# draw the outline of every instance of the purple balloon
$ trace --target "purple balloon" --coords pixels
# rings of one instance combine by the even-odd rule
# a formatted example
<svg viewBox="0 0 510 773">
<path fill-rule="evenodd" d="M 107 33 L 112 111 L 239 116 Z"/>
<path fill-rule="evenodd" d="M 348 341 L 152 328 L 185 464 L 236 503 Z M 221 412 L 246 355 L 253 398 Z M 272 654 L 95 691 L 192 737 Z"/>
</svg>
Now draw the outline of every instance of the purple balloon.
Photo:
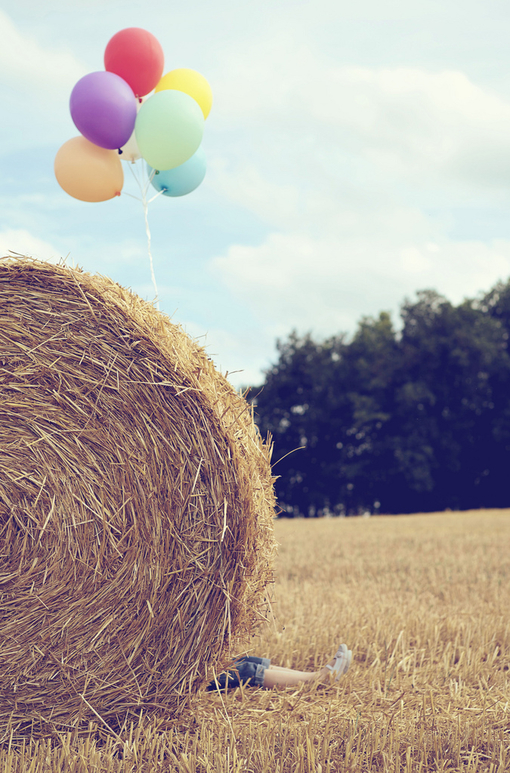
<svg viewBox="0 0 510 773">
<path fill-rule="evenodd" d="M 80 79 L 73 89 L 70 99 L 70 108 L 71 116 L 76 126 L 83 136 L 95 145 L 109 149 L 119 149 L 128 141 L 133 132 L 137 114 L 136 98 L 130 86 L 117 74 L 105 71 L 97 71 L 89 74 Z"/>
</svg>

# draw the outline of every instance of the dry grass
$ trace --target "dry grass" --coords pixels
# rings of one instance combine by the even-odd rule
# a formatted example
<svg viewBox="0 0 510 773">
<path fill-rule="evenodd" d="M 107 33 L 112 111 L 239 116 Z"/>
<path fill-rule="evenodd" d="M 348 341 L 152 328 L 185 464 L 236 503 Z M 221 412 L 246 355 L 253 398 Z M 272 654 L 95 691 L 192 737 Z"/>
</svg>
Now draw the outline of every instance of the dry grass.
<svg viewBox="0 0 510 773">
<path fill-rule="evenodd" d="M 121 738 L 98 736 L 96 727 L 80 737 L 65 736 L 52 746 L 44 741 L 6 746 L 0 757 L 0 773 L 67 771 L 128 772 L 177 771 L 181 773 L 261 773 L 349 771 L 504 773 L 510 769 L 510 622 L 508 616 L 510 592 L 510 511 L 473 513 L 287 522 L 276 523 L 280 546 L 273 621 L 253 643 L 252 652 L 272 658 L 274 663 L 304 669 L 319 667 L 343 640 L 355 651 L 351 671 L 336 685 L 269 691 L 242 689 L 225 694 L 200 693 L 189 710 L 167 725 L 143 720 Z"/>
</svg>

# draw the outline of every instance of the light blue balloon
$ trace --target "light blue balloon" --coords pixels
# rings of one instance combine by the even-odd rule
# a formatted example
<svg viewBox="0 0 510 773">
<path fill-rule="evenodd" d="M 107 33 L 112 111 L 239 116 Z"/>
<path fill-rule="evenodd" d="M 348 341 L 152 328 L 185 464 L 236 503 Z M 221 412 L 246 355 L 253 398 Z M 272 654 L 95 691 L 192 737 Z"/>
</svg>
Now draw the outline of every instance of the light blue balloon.
<svg viewBox="0 0 510 773">
<path fill-rule="evenodd" d="M 193 156 L 182 164 L 174 168 L 156 173 L 153 177 L 151 182 L 153 187 L 167 196 L 176 197 L 185 195 L 196 189 L 204 179 L 206 171 L 206 159 L 205 154 L 201 146 L 200 146 Z M 147 165 L 150 174 L 153 171 L 151 166 Z"/>
</svg>

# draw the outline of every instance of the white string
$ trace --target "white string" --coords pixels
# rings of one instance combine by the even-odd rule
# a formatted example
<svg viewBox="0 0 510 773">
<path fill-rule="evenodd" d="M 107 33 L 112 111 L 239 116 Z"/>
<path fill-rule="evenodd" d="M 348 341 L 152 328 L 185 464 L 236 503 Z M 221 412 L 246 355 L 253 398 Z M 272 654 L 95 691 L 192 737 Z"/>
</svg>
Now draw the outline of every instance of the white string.
<svg viewBox="0 0 510 773">
<path fill-rule="evenodd" d="M 151 235 L 148 220 L 148 203 L 146 199 L 146 195 L 144 191 L 142 202 L 143 205 L 145 221 L 147 238 L 148 244 L 148 252 L 149 256 L 150 264 L 151 275 L 155 291 L 155 301 L 156 307 L 159 312 L 159 302 L 158 291 L 154 271 L 153 264 L 153 260 L 151 250 Z"/>
<path fill-rule="evenodd" d="M 128 163 L 134 178 L 140 190 L 141 195 L 141 199 L 128 193 L 124 194 L 141 201 L 143 207 L 146 232 L 151 275 L 155 293 L 154 303 L 159 312 L 159 301 L 158 290 L 155 277 L 151 247 L 151 235 L 148 218 L 148 204 L 156 198 L 162 191 L 155 195 L 151 199 L 147 200 L 147 196 L 150 184 L 155 173 L 154 169 L 149 176 L 145 180 L 145 163 L 142 161 L 142 179 L 138 176 L 133 168 L 136 164 L 132 163 Z"/>
<path fill-rule="evenodd" d="M 139 178 L 135 170 L 136 170 L 136 163 L 134 162 L 128 162 L 128 165 L 132 175 L 137 184 L 140 189 L 141 187 Z"/>
<path fill-rule="evenodd" d="M 155 200 L 157 198 L 166 191 L 163 189 L 157 193 L 149 199 L 148 204 Z"/>
</svg>

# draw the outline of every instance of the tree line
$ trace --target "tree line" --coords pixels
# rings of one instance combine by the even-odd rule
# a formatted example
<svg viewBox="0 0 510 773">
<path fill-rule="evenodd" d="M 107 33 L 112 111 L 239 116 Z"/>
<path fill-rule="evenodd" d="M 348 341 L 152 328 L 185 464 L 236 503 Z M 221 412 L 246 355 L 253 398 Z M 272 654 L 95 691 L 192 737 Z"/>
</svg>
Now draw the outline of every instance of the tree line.
<svg viewBox="0 0 510 773">
<path fill-rule="evenodd" d="M 396 332 L 389 314 L 363 318 L 351 340 L 344 333 L 319 342 L 310 334 L 299 336 L 295 333 L 277 343 L 278 361 L 266 371 L 263 385 L 250 389 L 256 420 L 262 434 L 271 433 L 274 443 L 273 462 L 278 502 L 283 514 L 309 517 L 327 514 L 397 513 L 510 506 L 510 280 L 477 299 L 469 299 L 456 306 L 433 290 L 418 291 L 416 300 L 406 300 L 401 307 L 402 327 Z"/>
</svg>

